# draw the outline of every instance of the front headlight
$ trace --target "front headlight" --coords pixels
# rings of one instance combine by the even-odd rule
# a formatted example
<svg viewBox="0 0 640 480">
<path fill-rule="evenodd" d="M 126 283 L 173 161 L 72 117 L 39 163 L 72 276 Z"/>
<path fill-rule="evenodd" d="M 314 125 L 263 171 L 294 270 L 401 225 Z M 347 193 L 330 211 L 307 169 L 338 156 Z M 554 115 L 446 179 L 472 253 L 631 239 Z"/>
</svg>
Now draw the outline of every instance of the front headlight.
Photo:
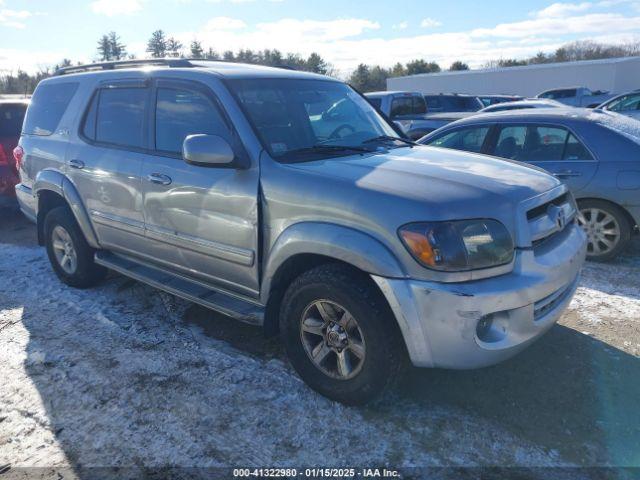
<svg viewBox="0 0 640 480">
<path fill-rule="evenodd" d="M 505 226 L 496 220 L 486 219 L 417 223 L 405 225 L 399 229 L 399 234 L 405 246 L 417 261 L 426 267 L 443 271 L 463 271 L 493 267 L 509 263 L 513 259 L 514 247 L 512 239 Z"/>
</svg>

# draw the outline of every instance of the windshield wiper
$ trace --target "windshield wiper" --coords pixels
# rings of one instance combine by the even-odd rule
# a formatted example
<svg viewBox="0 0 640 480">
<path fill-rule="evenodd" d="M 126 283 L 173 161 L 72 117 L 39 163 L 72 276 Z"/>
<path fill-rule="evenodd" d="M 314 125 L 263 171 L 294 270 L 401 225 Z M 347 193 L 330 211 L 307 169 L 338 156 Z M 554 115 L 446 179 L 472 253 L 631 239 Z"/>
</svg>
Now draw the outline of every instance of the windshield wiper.
<svg viewBox="0 0 640 480">
<path fill-rule="evenodd" d="M 419 144 L 411 140 L 405 138 L 393 136 L 385 135 L 375 137 L 371 138 L 362 142 L 364 144 L 387 140 L 392 141 L 399 141 L 412 146 Z"/>
<path fill-rule="evenodd" d="M 372 153 L 374 150 L 365 147 L 342 145 L 338 145 L 316 144 L 317 145 L 290 150 L 286 154 L 287 156 L 299 154 L 312 153 L 330 153 L 351 152 Z"/>
</svg>

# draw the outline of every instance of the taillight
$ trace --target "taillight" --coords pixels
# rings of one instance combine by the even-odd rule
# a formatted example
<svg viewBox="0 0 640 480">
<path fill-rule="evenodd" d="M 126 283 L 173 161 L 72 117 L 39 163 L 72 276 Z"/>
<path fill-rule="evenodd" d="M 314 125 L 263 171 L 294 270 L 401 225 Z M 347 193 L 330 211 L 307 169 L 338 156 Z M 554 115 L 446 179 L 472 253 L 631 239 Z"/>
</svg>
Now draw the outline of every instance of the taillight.
<svg viewBox="0 0 640 480">
<path fill-rule="evenodd" d="M 24 156 L 24 151 L 22 147 L 20 146 L 16 146 L 13 150 L 13 156 L 15 160 L 16 168 L 19 172 Z"/>
<path fill-rule="evenodd" d="M 0 145 L 0 166 L 8 166 L 8 160 L 6 154 L 2 145 Z"/>
</svg>

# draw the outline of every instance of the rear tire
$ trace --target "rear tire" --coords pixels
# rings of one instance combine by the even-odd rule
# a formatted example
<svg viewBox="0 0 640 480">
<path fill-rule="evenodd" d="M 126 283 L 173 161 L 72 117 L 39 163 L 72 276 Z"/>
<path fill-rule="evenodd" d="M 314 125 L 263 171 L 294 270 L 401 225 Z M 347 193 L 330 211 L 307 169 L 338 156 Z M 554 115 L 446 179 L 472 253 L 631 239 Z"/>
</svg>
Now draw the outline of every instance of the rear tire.
<svg viewBox="0 0 640 480">
<path fill-rule="evenodd" d="M 631 225 L 624 211 L 614 204 L 605 201 L 588 199 L 577 202 L 580 213 L 578 221 L 587 234 L 588 239 L 587 250 L 587 256 L 588 260 L 599 262 L 607 262 L 619 255 L 627 246 L 631 237 Z"/>
<path fill-rule="evenodd" d="M 72 213 L 67 207 L 57 207 L 48 212 L 44 222 L 45 243 L 48 256 L 54 271 L 60 280 L 70 286 L 77 288 L 88 288 L 95 285 L 105 278 L 108 269 L 98 265 L 94 261 L 95 250 L 89 246 Z"/>
<path fill-rule="evenodd" d="M 399 378 L 406 359 L 403 341 L 392 314 L 382 296 L 368 276 L 340 264 L 330 264 L 320 266 L 304 273 L 294 280 L 285 293 L 281 307 L 280 326 L 284 345 L 291 364 L 305 382 L 313 389 L 329 398 L 348 405 L 359 405 L 369 402 L 380 394 Z"/>
</svg>

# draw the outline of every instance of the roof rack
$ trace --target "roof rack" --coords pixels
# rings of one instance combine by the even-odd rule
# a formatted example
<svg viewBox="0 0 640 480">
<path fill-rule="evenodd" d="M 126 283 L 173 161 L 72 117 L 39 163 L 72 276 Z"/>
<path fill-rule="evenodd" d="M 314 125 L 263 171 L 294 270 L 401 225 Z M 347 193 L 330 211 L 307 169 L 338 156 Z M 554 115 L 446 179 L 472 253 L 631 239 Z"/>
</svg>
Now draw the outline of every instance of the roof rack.
<svg viewBox="0 0 640 480">
<path fill-rule="evenodd" d="M 173 68 L 190 68 L 194 66 L 189 59 L 175 58 L 161 58 L 157 59 L 139 59 L 116 61 L 96 63 L 61 68 L 55 71 L 54 76 L 58 76 L 75 73 L 95 71 L 112 70 L 117 69 L 151 65 L 152 66 L 167 66 Z"/>
</svg>

